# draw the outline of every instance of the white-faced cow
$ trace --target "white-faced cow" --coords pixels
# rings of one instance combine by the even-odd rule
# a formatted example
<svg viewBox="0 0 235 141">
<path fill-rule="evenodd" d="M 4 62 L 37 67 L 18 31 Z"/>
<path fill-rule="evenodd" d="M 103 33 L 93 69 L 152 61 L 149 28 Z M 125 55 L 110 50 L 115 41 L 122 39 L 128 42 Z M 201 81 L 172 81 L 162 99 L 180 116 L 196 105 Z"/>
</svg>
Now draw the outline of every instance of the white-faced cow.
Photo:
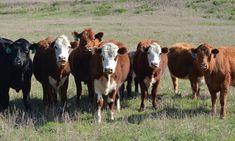
<svg viewBox="0 0 235 141">
<path fill-rule="evenodd" d="M 148 93 L 148 88 L 151 88 L 152 102 L 153 109 L 154 108 L 156 108 L 156 101 L 157 89 L 159 85 L 161 76 L 162 76 L 167 66 L 167 56 L 168 48 L 161 48 L 157 40 L 147 39 L 140 42 L 137 47 L 136 54 L 134 58 L 133 67 L 134 65 L 134 71 L 136 75 L 137 80 L 140 85 L 141 91 L 141 100 L 140 111 L 143 111 L 145 108 L 145 101 L 147 97 Z"/>
<path fill-rule="evenodd" d="M 0 67 L 1 65 L 0 74 L 0 111 L 1 111 L 7 108 L 9 104 L 9 88 L 15 89 L 18 93 L 21 89 L 23 93 L 23 100 L 26 110 L 31 110 L 29 99 L 30 100 L 31 79 L 33 66 L 31 58 L 30 57 L 30 50 L 34 50 L 34 49 L 28 41 L 24 39 L 19 39 L 14 42 L 8 39 L 0 38 Z"/>
<path fill-rule="evenodd" d="M 94 83 L 94 88 L 95 92 L 97 95 L 97 105 L 98 103 L 97 116 L 98 122 L 101 122 L 101 113 L 103 105 L 104 99 L 103 101 L 103 96 L 107 97 L 107 102 L 109 106 L 110 115 L 110 119 L 113 120 L 114 118 L 114 104 L 117 97 L 117 110 L 120 110 L 119 89 L 120 87 L 127 77 L 129 70 L 130 65 L 128 56 L 127 51 L 127 49 L 124 44 L 118 41 L 113 40 L 109 40 L 109 41 L 102 42 L 96 51 L 96 53 L 91 57 L 90 66 L 90 73 L 89 73 Z"/>
<path fill-rule="evenodd" d="M 61 96 L 60 97 L 62 107 L 66 104 L 67 98 L 68 78 L 70 73 L 70 69 L 68 61 L 68 58 L 71 51 L 71 47 L 70 43 L 68 39 L 65 35 L 60 35 L 57 39 L 53 40 L 52 38 L 47 38 L 37 43 L 39 47 L 34 57 L 33 63 L 34 67 L 34 74 L 37 80 L 42 84 L 43 92 L 43 100 L 44 104 L 50 107 L 57 103 L 57 95 Z"/>
</svg>

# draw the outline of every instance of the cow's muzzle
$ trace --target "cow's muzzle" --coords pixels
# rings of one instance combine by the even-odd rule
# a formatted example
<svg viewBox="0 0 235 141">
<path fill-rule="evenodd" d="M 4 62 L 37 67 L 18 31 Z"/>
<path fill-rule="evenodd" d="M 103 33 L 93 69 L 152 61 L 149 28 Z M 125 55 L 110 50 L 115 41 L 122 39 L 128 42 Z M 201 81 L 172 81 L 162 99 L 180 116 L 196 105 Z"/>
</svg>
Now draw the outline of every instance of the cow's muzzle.
<svg viewBox="0 0 235 141">
<path fill-rule="evenodd" d="M 207 65 L 205 63 L 201 63 L 203 64 L 200 64 L 200 67 L 202 71 L 205 71 L 207 69 Z"/>
<path fill-rule="evenodd" d="M 152 62 L 151 65 L 152 68 L 155 68 L 159 67 L 159 64 L 157 63 Z"/>
<path fill-rule="evenodd" d="M 106 74 L 112 74 L 113 73 L 113 69 L 107 68 L 105 68 L 104 71 Z"/>
<path fill-rule="evenodd" d="M 23 66 L 23 62 L 20 58 L 16 58 L 13 62 L 13 65 L 17 67 L 19 67 Z"/>
</svg>

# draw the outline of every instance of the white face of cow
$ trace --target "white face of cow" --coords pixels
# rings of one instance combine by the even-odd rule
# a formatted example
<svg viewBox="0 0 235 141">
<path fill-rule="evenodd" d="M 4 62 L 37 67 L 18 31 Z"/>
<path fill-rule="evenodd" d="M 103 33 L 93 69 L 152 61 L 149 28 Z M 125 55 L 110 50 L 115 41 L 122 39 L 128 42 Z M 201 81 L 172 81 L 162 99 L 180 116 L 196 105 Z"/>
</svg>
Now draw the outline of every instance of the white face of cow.
<svg viewBox="0 0 235 141">
<path fill-rule="evenodd" d="M 101 48 L 102 63 L 103 65 L 103 72 L 107 73 L 108 74 L 114 73 L 114 72 L 116 68 L 118 56 L 118 48 L 119 50 L 118 46 L 113 43 L 108 43 L 104 44 Z"/>
<path fill-rule="evenodd" d="M 54 45 L 56 58 L 57 62 L 57 63 L 59 66 L 64 65 L 65 65 L 65 64 L 68 60 L 69 55 L 71 47 L 70 42 L 66 36 L 64 35 L 60 35 L 62 36 L 59 36 L 56 40 Z"/>
<path fill-rule="evenodd" d="M 147 56 L 148 62 L 150 67 L 155 68 L 155 67 L 159 67 L 160 63 L 161 48 L 159 44 L 155 43 L 154 43 L 150 44 L 150 45 L 147 51 Z"/>
</svg>

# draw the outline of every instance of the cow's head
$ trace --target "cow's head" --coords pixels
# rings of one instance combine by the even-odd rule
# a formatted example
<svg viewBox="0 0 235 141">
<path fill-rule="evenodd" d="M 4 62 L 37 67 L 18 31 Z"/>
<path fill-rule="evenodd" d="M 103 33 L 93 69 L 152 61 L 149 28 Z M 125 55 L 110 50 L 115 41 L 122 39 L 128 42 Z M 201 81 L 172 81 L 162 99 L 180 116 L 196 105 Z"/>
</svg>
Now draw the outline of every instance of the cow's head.
<svg viewBox="0 0 235 141">
<path fill-rule="evenodd" d="M 96 50 L 96 53 L 100 54 L 101 58 L 102 58 L 103 72 L 107 74 L 111 74 L 115 72 L 116 67 L 118 59 L 118 55 L 121 55 L 127 52 L 127 49 L 123 47 L 124 48 L 119 48 L 116 44 L 112 43 L 106 43 L 102 45 Z"/>
<path fill-rule="evenodd" d="M 212 59 L 216 57 L 216 56 L 219 52 L 219 50 L 217 49 L 213 49 L 212 46 L 206 43 L 199 45 L 196 49 L 192 49 L 192 53 L 193 53 L 198 64 L 201 70 L 204 71 L 208 70 L 209 66 L 210 63 Z"/>
<path fill-rule="evenodd" d="M 102 40 L 103 34 L 105 33 L 101 32 L 98 32 L 100 33 L 94 34 L 94 32 L 89 28 L 87 29 L 86 29 L 82 32 L 81 33 L 75 32 L 72 33 L 75 39 L 75 41 L 79 41 L 78 40 L 80 41 L 79 46 L 81 47 L 85 47 L 85 49 L 87 49 L 89 51 L 93 51 L 96 46 L 97 48 Z"/>
<path fill-rule="evenodd" d="M 54 44 L 53 47 L 55 51 L 55 54 L 58 67 L 59 66 L 63 66 L 67 63 L 69 55 L 71 51 L 71 47 L 70 42 L 66 36 L 64 35 L 59 36 L 57 39 L 56 39 Z"/>
<path fill-rule="evenodd" d="M 149 67 L 154 68 L 155 68 L 159 67 L 161 58 L 161 54 L 163 53 L 167 53 L 168 52 L 168 48 L 161 48 L 159 44 L 155 42 L 153 43 L 152 43 L 146 48 L 142 47 L 141 50 L 143 52 L 147 54 L 147 58 L 149 66 Z"/>
<path fill-rule="evenodd" d="M 34 46 L 31 46 L 31 43 L 30 43 L 26 40 L 22 38 L 20 39 L 19 39 L 12 43 L 11 45 L 6 47 L 5 49 L 5 53 L 8 54 L 9 57 L 11 61 L 13 67 L 19 68 L 19 69 L 23 67 L 28 62 L 30 55 L 30 50 L 34 50 Z"/>
</svg>

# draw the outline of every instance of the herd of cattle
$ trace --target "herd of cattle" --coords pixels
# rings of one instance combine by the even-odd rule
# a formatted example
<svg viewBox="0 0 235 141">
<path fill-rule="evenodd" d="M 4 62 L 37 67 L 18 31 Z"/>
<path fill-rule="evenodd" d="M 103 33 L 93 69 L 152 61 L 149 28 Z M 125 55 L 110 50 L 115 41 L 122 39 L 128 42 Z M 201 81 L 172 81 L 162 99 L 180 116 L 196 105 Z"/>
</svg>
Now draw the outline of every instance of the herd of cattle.
<svg viewBox="0 0 235 141">
<path fill-rule="evenodd" d="M 98 122 L 101 122 L 101 113 L 105 98 L 106 102 L 109 107 L 110 120 L 114 120 L 114 106 L 116 105 L 118 112 L 120 109 L 120 96 L 123 96 L 124 88 L 123 84 L 127 79 L 127 94 L 131 96 L 131 82 L 135 79 L 135 91 L 138 92 L 138 84 L 141 90 L 141 100 L 140 111 L 145 110 L 145 103 L 148 93 L 148 89 L 151 92 L 153 108 L 156 108 L 156 100 L 157 90 L 162 76 L 168 66 L 171 76 L 173 84 L 174 92 L 178 94 L 178 82 L 177 78 L 185 79 L 189 79 L 192 87 L 193 98 L 195 99 L 199 96 L 200 88 L 200 82 L 204 77 L 211 95 L 212 107 L 212 114 L 216 114 L 216 106 L 217 92 L 220 92 L 220 99 L 221 109 L 220 114 L 223 119 L 226 115 L 226 102 L 229 85 L 235 85 L 235 48 L 227 47 L 213 48 L 209 43 L 202 44 L 197 47 L 187 43 L 177 43 L 168 48 L 166 47 L 161 47 L 158 41 L 149 39 L 139 42 L 135 51 L 128 52 L 126 47 L 122 42 L 115 40 L 102 41 L 103 31 L 96 34 L 89 28 L 80 33 L 72 32 L 76 41 L 70 42 L 66 36 L 62 35 L 56 38 L 49 37 L 33 44 L 23 38 L 13 41 L 0 37 L 0 112 L 8 107 L 9 103 L 9 88 L 14 88 L 18 93 L 21 89 L 23 93 L 23 100 L 26 110 L 31 110 L 30 103 L 31 78 L 33 73 L 37 80 L 41 83 L 43 90 L 43 104 L 50 108 L 54 106 L 57 102 L 57 96 L 60 96 L 60 106 L 66 105 L 67 97 L 67 91 L 70 72 L 74 76 L 77 90 L 77 103 L 79 108 L 82 91 L 81 82 L 87 84 L 90 102 L 98 104 L 96 114 Z M 35 54 L 33 62 L 30 57 L 30 51 Z"/>
</svg>

